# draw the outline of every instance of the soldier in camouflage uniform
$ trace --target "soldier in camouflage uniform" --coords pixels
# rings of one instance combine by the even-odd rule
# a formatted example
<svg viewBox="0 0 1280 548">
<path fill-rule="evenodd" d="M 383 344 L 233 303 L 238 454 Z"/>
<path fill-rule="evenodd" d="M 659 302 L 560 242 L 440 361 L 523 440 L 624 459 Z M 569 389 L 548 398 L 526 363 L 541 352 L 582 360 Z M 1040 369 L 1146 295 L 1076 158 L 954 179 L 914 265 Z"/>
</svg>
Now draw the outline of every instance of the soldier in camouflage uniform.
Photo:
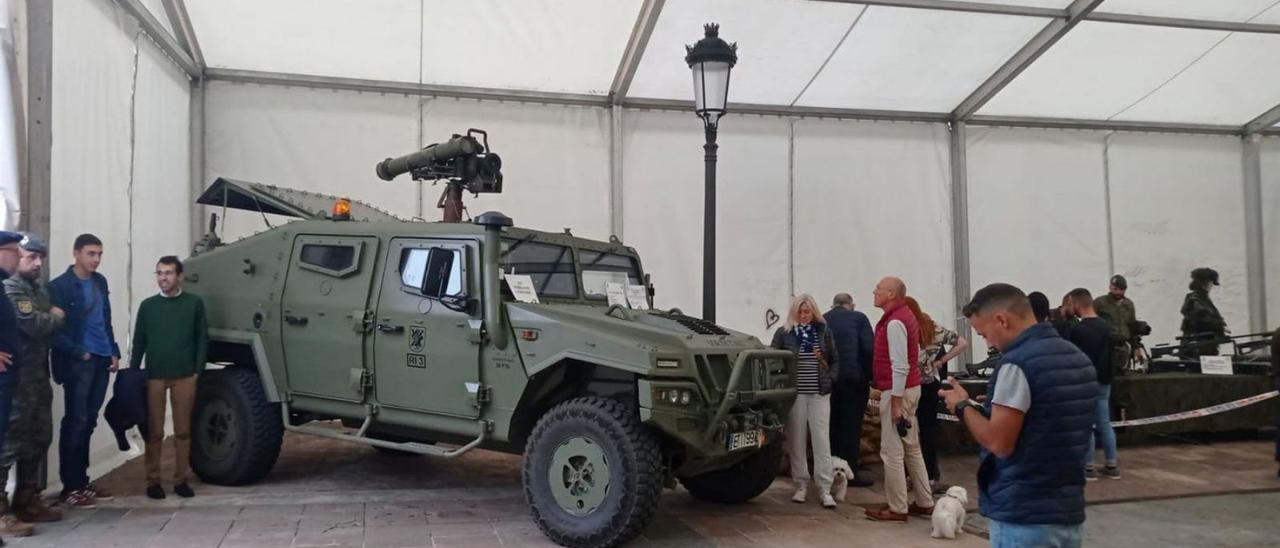
<svg viewBox="0 0 1280 548">
<path fill-rule="evenodd" d="M 1182 317 L 1181 330 L 1185 343 L 1199 336 L 1211 335 L 1215 342 L 1226 338 L 1226 326 L 1225 321 L 1210 298 L 1209 293 L 1211 286 L 1219 285 L 1218 272 L 1209 268 L 1196 268 L 1191 273 L 1190 291 L 1186 296 L 1181 311 Z M 1183 347 L 1182 356 L 1188 359 L 1195 359 L 1202 355 L 1218 355 L 1218 343 L 1208 344 L 1194 344 Z"/>
<path fill-rule="evenodd" d="M 1127 281 L 1122 275 L 1114 275 L 1111 280 L 1108 294 L 1097 297 L 1094 301 L 1094 308 L 1098 315 L 1108 323 L 1113 343 L 1111 367 L 1116 375 L 1123 375 L 1126 367 L 1132 358 L 1140 359 L 1141 350 L 1138 346 L 1138 336 L 1133 331 L 1133 327 L 1137 320 L 1135 304 L 1125 296 L 1127 289 Z"/>
<path fill-rule="evenodd" d="M 8 477 L 9 467 L 17 465 L 16 486 L 11 508 L 7 503 L 7 494 L 0 492 L 0 531 L 17 535 L 30 534 L 30 522 L 45 522 L 61 520 L 61 512 L 47 507 L 39 497 L 46 486 L 47 455 L 52 439 L 52 389 L 49 378 L 49 342 L 51 334 L 62 325 L 65 315 L 61 309 L 53 306 L 41 278 L 42 263 L 47 253 L 47 244 L 28 234 L 21 244 L 22 251 L 17 273 L 3 282 L 5 293 L 15 307 L 25 348 L 9 421 L 7 441 L 0 455 L 0 477 Z"/>
</svg>

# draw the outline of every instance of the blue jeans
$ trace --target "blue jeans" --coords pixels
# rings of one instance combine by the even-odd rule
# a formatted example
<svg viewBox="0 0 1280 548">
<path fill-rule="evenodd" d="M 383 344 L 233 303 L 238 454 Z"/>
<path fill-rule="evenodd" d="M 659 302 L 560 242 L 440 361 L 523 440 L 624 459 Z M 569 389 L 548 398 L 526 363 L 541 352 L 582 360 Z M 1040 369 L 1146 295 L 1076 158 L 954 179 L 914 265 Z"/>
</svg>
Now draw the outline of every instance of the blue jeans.
<svg viewBox="0 0 1280 548">
<path fill-rule="evenodd" d="M 990 548 L 1081 548 L 1083 541 L 1084 531 L 1083 524 L 1071 525 L 1027 525 L 1007 523 L 989 519 Z"/>
<path fill-rule="evenodd" d="M 90 483 L 87 475 L 90 442 L 109 383 L 111 358 L 94 355 L 89 361 L 70 364 L 64 374 L 64 396 L 65 412 L 62 420 L 59 441 L 59 471 L 64 493 L 85 488 Z"/>
<path fill-rule="evenodd" d="M 1101 385 L 1102 393 L 1100 398 L 1095 405 L 1095 415 L 1094 432 L 1091 436 L 1085 461 L 1087 467 L 1093 467 L 1095 458 L 1096 437 L 1101 437 L 1107 464 L 1115 463 L 1117 458 L 1117 445 L 1115 433 L 1111 423 L 1109 404 L 1111 385 Z"/>
</svg>

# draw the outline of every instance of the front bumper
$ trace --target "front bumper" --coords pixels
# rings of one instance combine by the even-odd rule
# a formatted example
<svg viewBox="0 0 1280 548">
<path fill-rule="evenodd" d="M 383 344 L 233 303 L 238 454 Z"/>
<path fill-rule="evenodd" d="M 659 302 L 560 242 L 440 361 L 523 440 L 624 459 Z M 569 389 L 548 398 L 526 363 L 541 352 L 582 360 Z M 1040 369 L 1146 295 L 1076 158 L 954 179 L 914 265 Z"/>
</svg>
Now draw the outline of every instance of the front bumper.
<svg viewBox="0 0 1280 548">
<path fill-rule="evenodd" d="M 795 399 L 793 355 L 785 350 L 757 349 L 741 351 L 735 359 L 724 387 L 701 386 L 692 380 L 640 379 L 638 388 L 641 420 L 680 442 L 686 449 L 686 458 L 692 462 L 725 459 L 736 460 L 739 455 L 751 454 L 749 450 L 729 451 L 725 442 L 730 433 L 760 429 L 765 433 L 764 443 L 771 443 L 780 436 L 791 406 Z M 653 394 L 669 390 L 689 390 L 701 395 L 696 405 L 681 405 L 657 400 Z M 768 369 L 780 361 L 783 366 L 779 369 Z"/>
</svg>

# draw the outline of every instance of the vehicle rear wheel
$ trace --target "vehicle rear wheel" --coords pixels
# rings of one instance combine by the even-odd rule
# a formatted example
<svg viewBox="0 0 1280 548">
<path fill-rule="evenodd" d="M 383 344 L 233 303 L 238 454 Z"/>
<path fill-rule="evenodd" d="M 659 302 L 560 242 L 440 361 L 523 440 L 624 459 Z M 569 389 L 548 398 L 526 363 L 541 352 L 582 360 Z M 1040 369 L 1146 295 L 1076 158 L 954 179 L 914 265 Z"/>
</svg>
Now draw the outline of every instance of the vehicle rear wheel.
<svg viewBox="0 0 1280 548">
<path fill-rule="evenodd" d="M 637 536 L 650 522 L 656 511 L 663 484 L 663 459 L 656 436 L 641 423 L 635 409 L 619 401 L 596 397 L 587 397 L 567 401 L 553 408 L 540 419 L 528 440 L 522 466 L 523 486 L 534 520 L 551 540 L 565 546 L 616 547 Z"/>
<path fill-rule="evenodd" d="M 230 367 L 220 370 L 209 371 L 200 375 L 195 405 L 192 415 L 192 442 L 190 459 L 193 471 L 206 483 L 221 485 L 242 485 L 252 483 L 262 478 L 271 470 L 279 455 L 284 431 L 279 405 L 268 401 L 256 370 L 244 367 Z"/>
<path fill-rule="evenodd" d="M 729 467 L 689 477 L 681 477 L 680 482 L 695 499 L 726 504 L 738 504 L 752 499 L 764 492 L 772 483 L 777 473 L 778 463 L 782 455 L 782 444 L 776 442 L 767 445 L 741 461 Z"/>
</svg>

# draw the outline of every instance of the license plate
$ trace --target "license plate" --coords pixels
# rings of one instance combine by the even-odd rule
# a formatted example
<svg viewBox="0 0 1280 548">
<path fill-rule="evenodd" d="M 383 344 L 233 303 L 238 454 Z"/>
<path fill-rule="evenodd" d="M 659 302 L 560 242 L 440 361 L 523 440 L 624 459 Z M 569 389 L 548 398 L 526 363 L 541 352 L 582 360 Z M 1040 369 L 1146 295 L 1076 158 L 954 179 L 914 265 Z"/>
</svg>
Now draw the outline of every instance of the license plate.
<svg viewBox="0 0 1280 548">
<path fill-rule="evenodd" d="M 763 435 L 763 430 L 754 430 L 745 432 L 731 433 L 726 437 L 726 444 L 728 451 L 760 446 Z"/>
</svg>

